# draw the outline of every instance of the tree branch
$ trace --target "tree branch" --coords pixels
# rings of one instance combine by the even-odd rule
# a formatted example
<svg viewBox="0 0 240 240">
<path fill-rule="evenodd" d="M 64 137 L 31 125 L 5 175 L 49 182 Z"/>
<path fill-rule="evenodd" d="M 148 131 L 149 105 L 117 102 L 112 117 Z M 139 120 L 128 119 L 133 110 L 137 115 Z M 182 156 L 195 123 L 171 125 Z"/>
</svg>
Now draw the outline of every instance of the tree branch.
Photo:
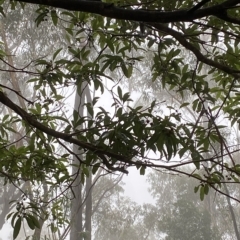
<svg viewBox="0 0 240 240">
<path fill-rule="evenodd" d="M 240 19 L 235 18 L 228 16 L 227 12 L 223 12 L 222 14 L 217 15 L 218 19 L 219 17 L 220 19 L 230 23 L 232 23 L 240 25 Z"/>
<path fill-rule="evenodd" d="M 51 136 L 56 138 L 63 139 L 63 140 L 89 150 L 96 154 L 101 156 L 104 155 L 108 156 L 108 157 L 116 159 L 120 161 L 129 162 L 131 158 L 129 157 L 131 156 L 124 156 L 117 154 L 109 152 L 110 151 L 103 150 L 92 144 L 77 140 L 77 139 L 72 137 L 71 134 L 64 133 L 56 131 L 44 125 L 38 121 L 32 116 L 23 109 L 21 108 L 10 100 L 1 90 L 0 92 L 0 102 L 2 103 L 11 109 L 20 116 L 26 122 L 31 126 L 36 128 L 41 131 Z"/>
<path fill-rule="evenodd" d="M 188 11 L 188 13 L 192 13 L 199 9 L 204 5 L 210 1 L 211 0 L 202 0 L 202 1 L 198 3 Z"/>
<path fill-rule="evenodd" d="M 201 9 L 191 12 L 191 9 L 172 11 L 162 11 L 138 9 L 126 9 L 119 7 L 114 6 L 114 3 L 108 3 L 97 1 L 62 0 L 16 0 L 17 2 L 37 4 L 40 4 L 53 7 L 60 8 L 71 11 L 77 11 L 98 14 L 102 16 L 111 18 L 116 19 L 120 19 L 136 21 L 141 22 L 154 22 L 161 23 L 180 22 L 178 21 L 185 22 L 192 21 L 196 19 L 203 18 L 209 16 L 217 16 L 221 12 L 225 11 L 229 8 L 231 8 L 239 4 L 239 0 L 228 0 L 220 4 L 217 4 L 213 6 Z"/>
<path fill-rule="evenodd" d="M 222 71 L 235 77 L 235 78 L 239 78 L 240 76 L 240 71 L 229 67 L 218 62 L 210 59 L 203 55 L 198 48 L 197 48 L 189 42 L 188 42 L 183 34 L 176 31 L 162 24 L 157 23 L 153 23 L 150 25 L 161 31 L 170 35 L 176 39 L 182 46 L 189 50 L 196 56 L 197 60 L 208 65 L 218 69 Z"/>
</svg>

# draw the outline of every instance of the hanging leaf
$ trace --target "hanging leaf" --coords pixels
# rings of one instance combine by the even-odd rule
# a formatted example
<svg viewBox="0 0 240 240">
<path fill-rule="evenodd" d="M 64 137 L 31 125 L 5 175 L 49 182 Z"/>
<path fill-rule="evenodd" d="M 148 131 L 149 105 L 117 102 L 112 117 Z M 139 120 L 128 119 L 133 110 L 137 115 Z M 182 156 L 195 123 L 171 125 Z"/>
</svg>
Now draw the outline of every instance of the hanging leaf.
<svg viewBox="0 0 240 240">
<path fill-rule="evenodd" d="M 13 239 L 16 239 L 20 231 L 21 227 L 22 220 L 21 217 L 18 217 L 18 218 L 14 226 L 13 235 Z"/>
</svg>

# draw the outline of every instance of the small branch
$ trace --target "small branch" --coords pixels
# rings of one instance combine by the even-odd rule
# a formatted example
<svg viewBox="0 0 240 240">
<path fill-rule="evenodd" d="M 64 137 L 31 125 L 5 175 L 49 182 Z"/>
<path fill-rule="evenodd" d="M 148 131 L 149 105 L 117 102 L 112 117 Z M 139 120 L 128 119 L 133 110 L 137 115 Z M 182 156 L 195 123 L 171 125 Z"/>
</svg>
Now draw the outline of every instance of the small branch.
<svg viewBox="0 0 240 240">
<path fill-rule="evenodd" d="M 193 13 L 197 10 L 199 9 L 204 5 L 210 1 L 211 0 L 202 0 L 202 1 L 198 3 L 193 7 L 189 10 L 188 9 L 188 13 L 192 14 Z"/>
<path fill-rule="evenodd" d="M 20 97 L 26 101 L 27 103 L 32 105 L 35 103 L 31 101 L 22 96 L 19 92 L 20 91 L 17 91 L 13 89 L 8 87 L 1 84 L 0 83 L 0 87 L 5 88 L 15 93 Z"/>
</svg>

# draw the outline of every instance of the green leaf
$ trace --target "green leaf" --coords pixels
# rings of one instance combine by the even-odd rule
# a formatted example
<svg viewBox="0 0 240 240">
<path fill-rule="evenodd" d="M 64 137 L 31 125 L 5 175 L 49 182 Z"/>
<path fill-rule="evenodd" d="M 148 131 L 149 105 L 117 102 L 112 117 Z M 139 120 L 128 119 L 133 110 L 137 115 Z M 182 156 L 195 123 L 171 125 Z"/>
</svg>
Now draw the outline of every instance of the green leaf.
<svg viewBox="0 0 240 240">
<path fill-rule="evenodd" d="M 122 100 L 122 90 L 119 85 L 117 89 L 118 95 L 120 100 Z"/>
<path fill-rule="evenodd" d="M 127 69 L 128 73 L 127 76 L 129 79 L 132 75 L 133 71 L 133 66 L 129 66 Z"/>
<path fill-rule="evenodd" d="M 82 170 L 83 174 L 85 174 L 88 178 L 89 176 L 89 171 L 87 167 L 83 167 Z"/>
<path fill-rule="evenodd" d="M 195 186 L 194 189 L 194 193 L 197 193 L 199 189 L 199 186 Z"/>
<path fill-rule="evenodd" d="M 188 151 L 188 148 L 186 147 L 184 147 L 178 151 L 179 157 L 182 158 L 184 154 Z"/>
<path fill-rule="evenodd" d="M 129 78 L 131 75 L 131 71 L 129 72 L 127 67 L 126 67 L 125 63 L 122 63 L 121 66 L 123 72 L 126 77 Z"/>
<path fill-rule="evenodd" d="M 193 162 L 195 165 L 198 170 L 200 167 L 200 163 L 199 159 L 200 161 L 200 156 L 198 152 L 196 151 L 195 151 L 191 153 L 191 155 Z"/>
<path fill-rule="evenodd" d="M 200 200 L 203 201 L 204 199 L 205 192 L 205 188 L 206 187 L 202 186 L 200 188 Z"/>
<path fill-rule="evenodd" d="M 21 227 L 22 220 L 21 217 L 18 217 L 18 218 L 14 226 L 13 237 L 13 239 L 16 239 L 20 231 Z"/>
<path fill-rule="evenodd" d="M 53 59 L 52 57 L 53 61 L 54 61 L 58 54 L 61 52 L 62 48 L 58 49 L 53 55 Z"/>
<path fill-rule="evenodd" d="M 154 151 L 154 152 L 156 151 L 156 147 L 155 144 L 157 144 L 158 150 L 160 152 L 162 152 L 163 148 L 159 142 L 158 139 L 160 138 L 160 134 L 155 132 L 153 136 L 151 136 L 151 137 L 147 142 L 147 148 L 148 148 Z"/>
<path fill-rule="evenodd" d="M 145 175 L 145 174 L 146 167 L 145 166 L 141 166 L 140 171 L 140 175 Z"/>
<path fill-rule="evenodd" d="M 147 48 L 151 48 L 155 42 L 155 40 L 150 38 L 147 45 L 149 47 Z"/>
<path fill-rule="evenodd" d="M 130 98 L 130 93 L 125 93 L 122 98 L 123 103 L 124 102 L 128 101 L 132 101 Z"/>
<path fill-rule="evenodd" d="M 53 10 L 49 13 L 51 13 L 51 17 L 54 24 L 56 26 L 58 22 L 58 17 L 56 11 L 57 10 Z"/>
<path fill-rule="evenodd" d="M 105 40 L 109 48 L 112 52 L 112 53 L 116 52 L 114 50 L 114 43 L 113 45 L 112 39 L 108 39 L 108 38 Z"/>
<path fill-rule="evenodd" d="M 39 222 L 36 217 L 32 215 L 28 215 L 28 218 L 31 219 L 32 222 L 36 227 L 40 229 L 40 225 Z"/>
<path fill-rule="evenodd" d="M 91 117 L 95 116 L 94 115 L 94 113 L 93 106 L 90 104 L 92 103 L 88 103 L 86 104 L 85 104 L 87 108 L 87 110 Z"/>
<path fill-rule="evenodd" d="M 200 180 L 203 178 L 199 175 L 200 174 L 195 173 L 191 176 L 197 177 L 196 178 Z"/>
<path fill-rule="evenodd" d="M 209 185 L 207 184 L 205 184 L 204 189 L 204 194 L 207 195 L 209 191 Z"/>
<path fill-rule="evenodd" d="M 5 122 L 9 117 L 9 115 L 7 114 L 5 115 L 4 116 L 2 120 L 2 122 Z"/>
<path fill-rule="evenodd" d="M 100 163 L 95 164 L 92 168 L 92 173 L 95 174 L 98 170 L 100 166 Z"/>
<path fill-rule="evenodd" d="M 165 143 L 167 150 L 167 156 L 166 157 L 168 161 L 170 161 L 172 157 L 172 152 L 173 154 L 172 149 L 172 147 L 169 141 L 168 141 L 166 138 Z"/>
<path fill-rule="evenodd" d="M 180 108 L 182 108 L 189 105 L 191 103 L 188 102 L 186 102 L 182 104 L 181 103 Z"/>
<path fill-rule="evenodd" d="M 18 212 L 15 212 L 11 220 L 11 224 L 13 228 L 14 227 L 14 223 L 15 219 L 19 214 Z"/>
<path fill-rule="evenodd" d="M 193 110 L 195 111 L 197 108 L 199 101 L 199 99 L 197 99 L 193 101 L 192 106 Z"/>
<path fill-rule="evenodd" d="M 35 229 L 35 225 L 31 218 L 29 216 L 28 218 L 28 214 L 25 218 L 29 227 L 30 227 L 30 229 L 34 230 Z"/>
</svg>

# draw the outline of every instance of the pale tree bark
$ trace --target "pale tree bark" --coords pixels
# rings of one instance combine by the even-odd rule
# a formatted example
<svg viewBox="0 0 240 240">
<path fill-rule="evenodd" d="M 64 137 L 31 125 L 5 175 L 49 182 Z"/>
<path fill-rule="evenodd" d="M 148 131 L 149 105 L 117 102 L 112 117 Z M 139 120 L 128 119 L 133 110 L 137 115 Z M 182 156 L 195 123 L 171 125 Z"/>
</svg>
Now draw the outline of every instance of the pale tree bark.
<svg viewBox="0 0 240 240">
<path fill-rule="evenodd" d="M 80 166 L 79 159 L 81 159 L 82 152 L 79 148 L 79 147 L 75 145 L 74 144 L 73 149 L 74 154 L 72 164 L 73 162 L 72 171 L 72 175 L 76 178 L 72 187 L 73 195 L 73 199 L 71 203 L 71 225 L 70 240 L 74 240 L 81 239 L 80 237 L 80 233 L 83 232 L 82 217 L 83 208 L 82 203 L 82 187 L 80 175 Z M 79 113 L 79 117 L 83 116 L 83 104 L 81 104 L 81 100 L 84 99 L 84 96 L 79 96 L 79 95 L 76 90 L 74 109 L 76 111 Z"/>
<path fill-rule="evenodd" d="M 82 205 L 82 186 L 80 177 L 79 172 L 79 166 L 73 166 L 72 169 L 72 174 L 74 175 L 78 175 L 75 180 L 72 189 L 74 197 L 71 203 L 71 225 L 70 240 L 74 240 L 81 239 L 80 237 L 80 233 L 83 232 L 82 217 L 83 206 Z M 77 146 L 73 146 L 73 150 L 75 154 L 80 155 L 81 153 Z M 73 159 L 73 163 L 77 165 L 78 161 L 76 156 L 74 156 Z"/>
<path fill-rule="evenodd" d="M 85 189 L 86 193 L 86 197 L 85 216 L 85 230 L 87 234 L 87 240 L 91 240 L 92 238 L 92 191 L 93 187 L 92 180 L 92 176 L 91 167 L 89 167 L 89 176 L 86 180 L 86 187 Z M 89 104 L 90 103 L 92 102 L 91 93 L 90 95 L 90 90 L 87 86 L 86 91 L 86 100 Z M 85 114 L 89 117 L 87 118 L 91 118 L 90 114 L 88 113 Z"/>
<path fill-rule="evenodd" d="M 237 240 L 240 240 L 240 236 L 239 232 L 236 218 L 233 207 L 231 203 L 231 201 L 229 197 L 226 197 L 227 199 L 228 206 L 230 213 L 233 225 L 234 230 L 236 237 Z M 223 183 L 224 188 L 227 195 L 230 196 L 230 194 L 227 186 L 226 183 Z"/>
<path fill-rule="evenodd" d="M 87 234 L 87 240 L 91 240 L 92 238 L 92 186 L 92 176 L 91 171 L 89 175 L 89 176 L 86 181 L 86 199 L 85 216 L 85 227 Z"/>
<path fill-rule="evenodd" d="M 71 225 L 70 240 L 80 240 L 84 239 L 83 232 L 87 232 L 88 239 L 91 239 L 91 223 L 92 201 L 92 178 L 91 173 L 86 182 L 86 187 L 85 192 L 86 190 L 85 219 L 85 225 L 83 225 L 83 216 L 84 200 L 82 196 L 83 191 L 82 187 L 81 178 L 81 166 L 80 162 L 83 158 L 83 151 L 78 147 L 74 145 L 73 150 L 74 154 L 73 159 L 72 175 L 76 178 L 72 187 L 74 198 L 72 201 L 71 212 Z M 78 112 L 80 118 L 84 116 L 84 104 L 87 102 L 91 102 L 91 98 L 89 89 L 87 83 L 80 86 L 81 90 L 79 93 L 79 88 L 76 92 L 75 99 L 74 110 Z M 83 126 L 79 127 L 80 128 Z M 78 130 L 80 129 L 75 129 Z"/>
</svg>

